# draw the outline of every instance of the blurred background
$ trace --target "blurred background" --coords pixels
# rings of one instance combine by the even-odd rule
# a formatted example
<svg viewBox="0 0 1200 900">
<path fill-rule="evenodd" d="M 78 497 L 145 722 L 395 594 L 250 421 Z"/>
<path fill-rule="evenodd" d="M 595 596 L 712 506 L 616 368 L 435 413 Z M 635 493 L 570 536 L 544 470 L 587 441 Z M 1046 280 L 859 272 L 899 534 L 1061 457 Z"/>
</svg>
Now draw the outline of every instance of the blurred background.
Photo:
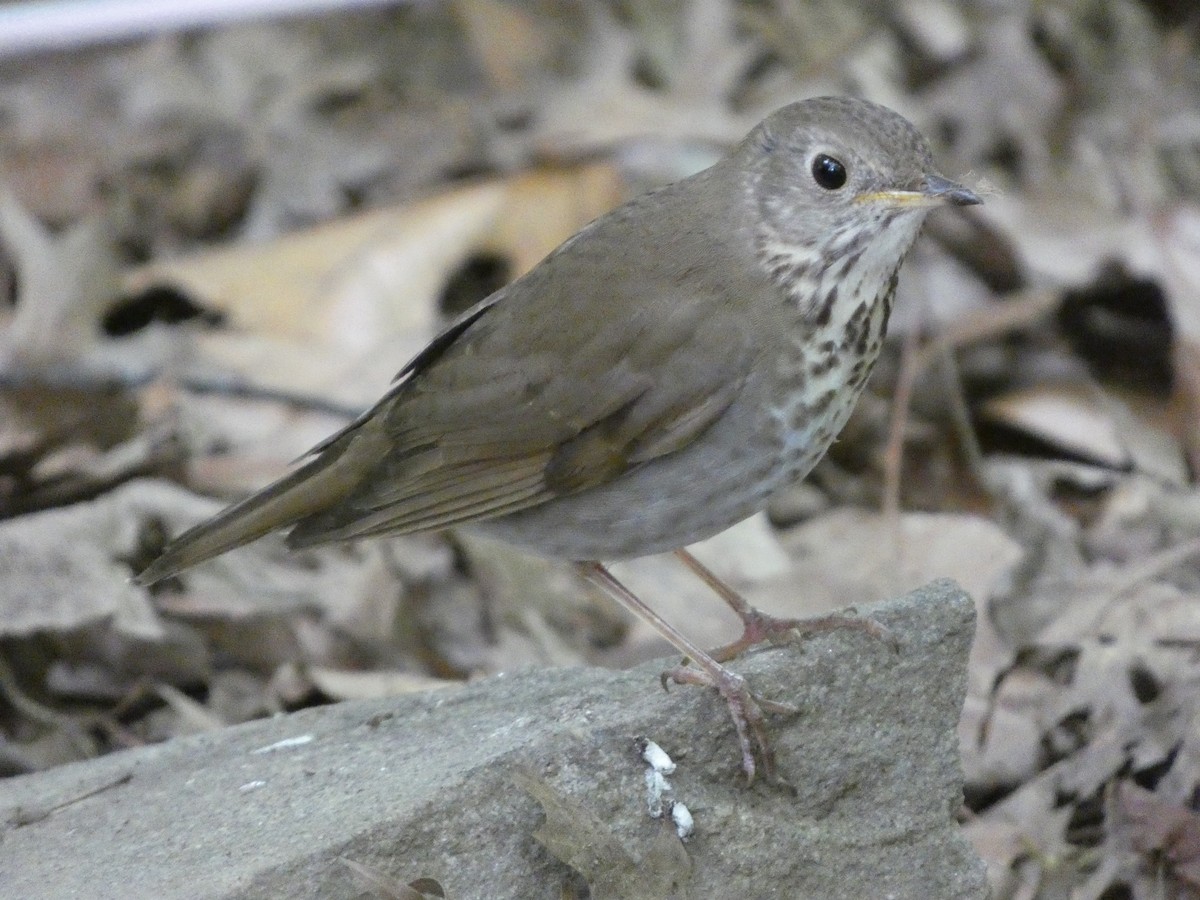
<svg viewBox="0 0 1200 900">
<path fill-rule="evenodd" d="M 669 651 L 575 582 L 570 571 L 464 535 L 429 535 L 293 554 L 269 539 L 147 591 L 127 583 L 173 533 L 266 481 L 372 401 L 442 322 L 523 272 L 582 225 L 631 196 L 710 165 L 773 108 L 810 95 L 856 94 L 898 109 L 927 135 L 942 173 L 978 189 L 985 206 L 936 214 L 904 269 L 888 347 L 846 433 L 809 480 L 777 495 L 768 511 L 697 551 L 766 610 L 795 616 L 880 599 L 941 575 L 957 577 L 975 596 L 981 617 L 961 735 L 968 783 L 961 819 L 989 863 L 996 897 L 1190 897 L 1200 889 L 1200 752 L 1195 685 L 1200 674 L 1200 8 L 1191 0 L 497 0 L 62 1 L 0 3 L 0 774 L 11 775 L 320 702 L 422 689 L 534 664 L 628 665 Z M 722 644 L 735 629 L 716 600 L 660 559 L 619 569 L 640 595 L 703 643 Z"/>
</svg>

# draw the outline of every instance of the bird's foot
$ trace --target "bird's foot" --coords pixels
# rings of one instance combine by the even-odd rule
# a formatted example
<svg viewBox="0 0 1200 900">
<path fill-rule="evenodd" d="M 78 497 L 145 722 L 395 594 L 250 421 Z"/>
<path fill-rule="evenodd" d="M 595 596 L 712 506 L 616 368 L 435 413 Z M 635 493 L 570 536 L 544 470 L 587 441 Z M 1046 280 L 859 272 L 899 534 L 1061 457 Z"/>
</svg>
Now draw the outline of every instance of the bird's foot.
<svg viewBox="0 0 1200 900">
<path fill-rule="evenodd" d="M 715 688 L 727 704 L 736 731 L 742 759 L 742 768 L 746 775 L 748 783 L 753 783 L 759 770 L 769 783 L 783 784 L 776 771 L 774 755 L 767 732 L 765 713 L 794 714 L 799 710 L 791 705 L 755 697 L 742 676 L 720 665 L 693 667 L 685 664 L 662 673 L 661 678 L 664 689 L 668 688 L 670 683 L 695 685 Z"/>
<path fill-rule="evenodd" d="M 763 613 L 750 604 L 740 593 L 727 584 L 686 549 L 674 551 L 677 557 L 716 593 L 720 596 L 743 623 L 743 633 L 738 640 L 713 650 L 707 655 L 719 662 L 727 662 L 754 646 L 767 641 L 777 645 L 814 633 L 844 629 L 860 631 L 888 644 L 894 652 L 898 652 L 898 642 L 889 629 L 872 619 L 855 615 L 832 614 L 808 618 L 780 618 Z"/>
<path fill-rule="evenodd" d="M 710 651 L 710 656 L 719 662 L 726 662 L 735 658 L 750 648 L 766 642 L 776 645 L 791 642 L 811 634 L 844 629 L 862 632 L 873 638 L 885 642 L 894 653 L 899 651 L 899 643 L 890 629 L 873 619 L 854 615 L 834 614 L 808 618 L 780 618 L 762 612 L 746 603 L 743 609 L 735 609 L 743 623 L 743 633 L 739 639 Z"/>
</svg>

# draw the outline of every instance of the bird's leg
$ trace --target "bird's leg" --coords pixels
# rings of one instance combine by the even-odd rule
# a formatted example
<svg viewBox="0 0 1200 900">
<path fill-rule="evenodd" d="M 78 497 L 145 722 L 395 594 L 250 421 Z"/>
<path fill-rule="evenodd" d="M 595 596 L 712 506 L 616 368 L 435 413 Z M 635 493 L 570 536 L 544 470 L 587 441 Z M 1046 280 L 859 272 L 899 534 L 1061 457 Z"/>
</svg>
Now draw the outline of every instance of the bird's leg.
<svg viewBox="0 0 1200 900">
<path fill-rule="evenodd" d="M 664 689 L 668 680 L 715 687 L 727 704 L 737 732 L 743 767 L 749 781 L 753 781 L 761 759 L 763 773 L 770 781 L 775 779 L 774 756 L 767 738 L 764 712 L 795 712 L 794 707 L 757 698 L 751 692 L 741 676 L 729 670 L 671 625 L 621 583 L 599 562 L 587 561 L 574 564 L 581 576 L 644 620 L 669 642 L 694 663 L 697 668 L 663 674 Z"/>
<path fill-rule="evenodd" d="M 735 658 L 749 648 L 765 641 L 777 644 L 800 635 L 842 629 L 861 631 L 877 639 L 885 641 L 895 650 L 895 638 L 884 626 L 869 618 L 836 614 L 802 619 L 778 618 L 759 611 L 688 551 L 683 548 L 673 552 L 681 561 L 727 603 L 743 623 L 743 634 L 739 639 L 710 651 L 708 655 L 717 662 L 726 662 Z M 677 673 L 671 675 L 678 681 Z"/>
</svg>

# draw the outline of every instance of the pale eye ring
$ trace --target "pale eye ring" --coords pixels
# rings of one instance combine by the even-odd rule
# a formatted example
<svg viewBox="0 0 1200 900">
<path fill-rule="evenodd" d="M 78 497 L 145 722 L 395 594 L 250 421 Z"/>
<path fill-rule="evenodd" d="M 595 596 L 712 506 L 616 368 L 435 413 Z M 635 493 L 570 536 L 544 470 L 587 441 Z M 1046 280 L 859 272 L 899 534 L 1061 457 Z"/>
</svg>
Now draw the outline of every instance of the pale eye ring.
<svg viewBox="0 0 1200 900">
<path fill-rule="evenodd" d="M 839 160 L 827 154 L 822 153 L 813 158 L 811 170 L 814 181 L 823 189 L 831 191 L 838 190 L 846 184 L 848 176 L 845 165 Z"/>
</svg>

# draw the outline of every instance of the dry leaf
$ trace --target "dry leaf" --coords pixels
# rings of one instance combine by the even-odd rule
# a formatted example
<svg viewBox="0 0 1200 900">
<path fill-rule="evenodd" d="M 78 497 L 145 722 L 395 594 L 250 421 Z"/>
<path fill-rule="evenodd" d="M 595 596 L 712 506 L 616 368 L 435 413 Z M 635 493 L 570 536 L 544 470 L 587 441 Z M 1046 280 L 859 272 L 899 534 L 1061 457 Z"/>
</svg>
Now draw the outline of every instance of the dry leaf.
<svg viewBox="0 0 1200 900">
<path fill-rule="evenodd" d="M 1116 826 L 1129 829 L 1133 846 L 1140 851 L 1162 853 L 1169 861 L 1175 874 L 1193 887 L 1200 888 L 1200 813 L 1163 801 L 1152 792 L 1144 789 L 1129 781 L 1122 781 L 1116 786 L 1116 808 L 1126 821 Z"/>
<path fill-rule="evenodd" d="M 988 418 L 1028 433 L 1059 448 L 1066 453 L 1083 457 L 1116 468 L 1124 468 L 1130 464 L 1129 454 L 1119 436 L 1108 406 L 1101 402 L 1098 388 L 1089 384 L 1040 384 L 1003 395 L 988 401 L 981 410 Z"/>
<path fill-rule="evenodd" d="M 129 583 L 131 568 L 121 556 L 130 553 L 135 543 L 136 511 L 141 507 L 144 488 L 118 490 L 90 503 L 42 512 L 0 522 L 0 628 L 0 633 L 11 636 L 28 636 L 43 632 L 66 632 L 107 619 L 122 633 L 152 640 L 163 637 L 163 627 L 145 592 Z"/>
<path fill-rule="evenodd" d="M 536 77 L 549 66 L 552 46 L 546 20 L 537 18 L 517 4 L 500 2 L 496 0 L 456 0 L 451 6 L 463 26 L 467 38 L 494 85 L 500 90 L 512 91 Z"/>
<path fill-rule="evenodd" d="M 112 223 L 97 215 L 83 220 L 62 233 L 56 235 L 27 213 L 7 190 L 0 187 L 0 248 L 12 261 L 16 274 L 15 312 L 6 321 L 0 317 L 0 371 L 46 370 L 65 365 L 85 368 L 85 357 L 95 353 L 101 342 L 101 317 L 113 301 L 118 287 L 116 251 L 111 238 Z"/>
</svg>

